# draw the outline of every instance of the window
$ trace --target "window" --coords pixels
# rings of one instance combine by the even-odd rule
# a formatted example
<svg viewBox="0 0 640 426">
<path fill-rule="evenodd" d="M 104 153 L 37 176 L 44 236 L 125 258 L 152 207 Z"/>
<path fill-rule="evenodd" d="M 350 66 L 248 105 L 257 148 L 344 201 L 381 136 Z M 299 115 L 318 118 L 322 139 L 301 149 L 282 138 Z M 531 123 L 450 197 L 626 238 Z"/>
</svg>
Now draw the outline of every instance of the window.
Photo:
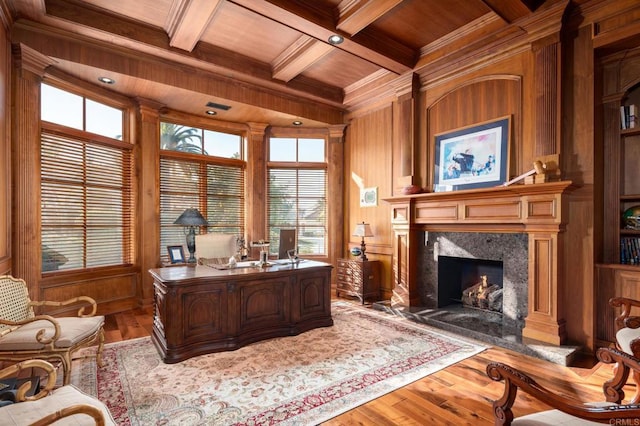
<svg viewBox="0 0 640 426">
<path fill-rule="evenodd" d="M 123 111 L 47 85 L 42 85 L 41 178 L 41 215 L 42 271 L 75 270 L 104 266 L 131 265 L 133 260 L 133 203 L 131 190 L 133 173 L 132 146 L 119 140 L 123 134 Z M 104 123 L 89 133 L 84 124 L 90 122 L 88 108 L 104 113 Z M 57 114 L 61 110 L 70 105 L 66 114 Z"/>
<path fill-rule="evenodd" d="M 186 208 L 196 207 L 209 222 L 206 232 L 214 232 L 234 234 L 239 237 L 244 236 L 245 224 L 245 163 L 242 159 L 242 136 L 168 123 L 161 123 L 160 198 L 160 222 L 161 238 L 159 250 L 161 258 L 166 259 L 166 246 L 186 244 L 182 227 L 172 224 Z"/>
<path fill-rule="evenodd" d="M 242 159 L 242 137 L 236 134 L 232 134 L 197 128 L 166 122 L 161 122 L 161 149 L 199 154 L 224 158 Z"/>
<path fill-rule="evenodd" d="M 271 138 L 269 144 L 268 185 L 268 231 L 271 244 L 270 249 L 273 254 L 278 254 L 280 229 L 296 229 L 297 242 L 300 255 L 327 255 L 327 249 L 327 168 L 325 156 L 325 139 L 301 138 Z"/>
</svg>

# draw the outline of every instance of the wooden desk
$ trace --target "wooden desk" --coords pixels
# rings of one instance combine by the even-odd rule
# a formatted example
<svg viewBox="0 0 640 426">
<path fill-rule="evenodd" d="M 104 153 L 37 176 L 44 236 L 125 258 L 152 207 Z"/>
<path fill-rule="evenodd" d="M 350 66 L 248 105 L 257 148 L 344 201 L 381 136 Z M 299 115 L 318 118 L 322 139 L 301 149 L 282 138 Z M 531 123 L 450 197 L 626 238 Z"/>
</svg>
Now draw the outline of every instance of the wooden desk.
<svg viewBox="0 0 640 426">
<path fill-rule="evenodd" d="M 334 325 L 331 315 L 330 280 L 332 265 L 313 261 L 303 261 L 296 265 L 277 265 L 265 268 L 249 267 L 221 270 L 201 265 L 152 269 L 148 271 L 154 279 L 154 320 L 151 338 L 166 363 L 176 363 L 194 356 L 215 352 L 234 350 L 251 343 L 269 338 L 296 335 L 310 329 Z"/>
</svg>

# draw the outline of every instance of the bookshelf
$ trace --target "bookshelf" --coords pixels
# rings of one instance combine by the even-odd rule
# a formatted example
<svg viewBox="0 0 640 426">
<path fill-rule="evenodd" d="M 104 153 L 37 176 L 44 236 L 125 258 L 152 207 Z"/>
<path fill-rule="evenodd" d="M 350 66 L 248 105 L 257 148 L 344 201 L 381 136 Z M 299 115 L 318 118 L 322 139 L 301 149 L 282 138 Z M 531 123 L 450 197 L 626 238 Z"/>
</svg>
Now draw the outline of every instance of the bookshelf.
<svg viewBox="0 0 640 426">
<path fill-rule="evenodd" d="M 635 127 L 627 128 L 622 124 L 624 107 L 632 105 L 640 106 L 640 47 L 614 53 L 600 59 L 602 83 L 602 115 L 598 118 L 602 126 L 602 153 L 603 163 L 602 186 L 602 236 L 601 259 L 596 268 L 596 345 L 601 346 L 609 344 L 615 340 L 615 328 L 614 319 L 618 312 L 607 303 L 611 297 L 618 296 L 640 299 L 640 229 L 626 229 L 623 217 L 624 211 L 633 206 L 640 205 L 640 125 L 636 120 Z"/>
</svg>

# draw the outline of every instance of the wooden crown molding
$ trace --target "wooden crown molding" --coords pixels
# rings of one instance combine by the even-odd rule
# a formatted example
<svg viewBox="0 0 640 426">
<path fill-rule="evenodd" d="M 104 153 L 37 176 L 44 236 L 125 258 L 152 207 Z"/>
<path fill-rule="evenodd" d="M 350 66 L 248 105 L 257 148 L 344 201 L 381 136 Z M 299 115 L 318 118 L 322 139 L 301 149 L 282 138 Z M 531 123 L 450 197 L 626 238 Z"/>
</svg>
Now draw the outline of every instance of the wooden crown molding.
<svg viewBox="0 0 640 426">
<path fill-rule="evenodd" d="M 28 71 L 40 77 L 44 76 L 46 68 L 55 63 L 51 58 L 24 44 L 20 43 L 12 45 L 12 51 L 14 59 L 14 62 L 17 68 L 22 71 Z"/>
</svg>

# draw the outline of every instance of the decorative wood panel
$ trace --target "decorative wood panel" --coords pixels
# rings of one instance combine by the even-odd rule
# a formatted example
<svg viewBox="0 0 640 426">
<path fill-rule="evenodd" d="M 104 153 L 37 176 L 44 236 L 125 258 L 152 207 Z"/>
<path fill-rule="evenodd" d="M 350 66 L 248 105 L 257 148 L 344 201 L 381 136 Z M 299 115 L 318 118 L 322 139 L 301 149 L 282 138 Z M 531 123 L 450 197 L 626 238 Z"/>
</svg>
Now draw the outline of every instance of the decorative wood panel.
<svg viewBox="0 0 640 426">
<path fill-rule="evenodd" d="M 46 67 L 51 63 L 50 59 L 23 45 L 14 47 L 13 57 L 15 66 L 13 75 L 14 105 L 12 144 L 12 160 L 17 166 L 13 174 L 13 188 L 21 188 L 12 199 L 13 233 L 19 236 L 13 243 L 13 275 L 26 280 L 31 298 L 37 301 L 40 297 L 39 283 L 41 264 L 41 247 L 39 195 L 40 185 L 39 145 L 40 137 L 40 83 Z"/>
<path fill-rule="evenodd" d="M 226 330 L 227 312 L 227 294 L 226 289 L 212 289 L 205 285 L 199 291 L 195 290 L 184 295 L 180 309 L 184 309 L 183 313 L 185 318 L 184 331 L 185 341 L 196 341 L 207 337 L 211 338 L 224 336 L 224 330 Z"/>
<path fill-rule="evenodd" d="M 0 25 L 0 80 L 1 84 L 0 89 L 0 183 L 0 203 L 3 207 L 0 211 L 0 275 L 10 274 L 11 268 L 11 179 L 12 166 L 11 161 L 11 142 L 10 137 L 11 115 L 11 51 L 7 31 L 4 25 Z M 0 17 L 2 17 L 4 12 L 0 9 Z"/>
</svg>

